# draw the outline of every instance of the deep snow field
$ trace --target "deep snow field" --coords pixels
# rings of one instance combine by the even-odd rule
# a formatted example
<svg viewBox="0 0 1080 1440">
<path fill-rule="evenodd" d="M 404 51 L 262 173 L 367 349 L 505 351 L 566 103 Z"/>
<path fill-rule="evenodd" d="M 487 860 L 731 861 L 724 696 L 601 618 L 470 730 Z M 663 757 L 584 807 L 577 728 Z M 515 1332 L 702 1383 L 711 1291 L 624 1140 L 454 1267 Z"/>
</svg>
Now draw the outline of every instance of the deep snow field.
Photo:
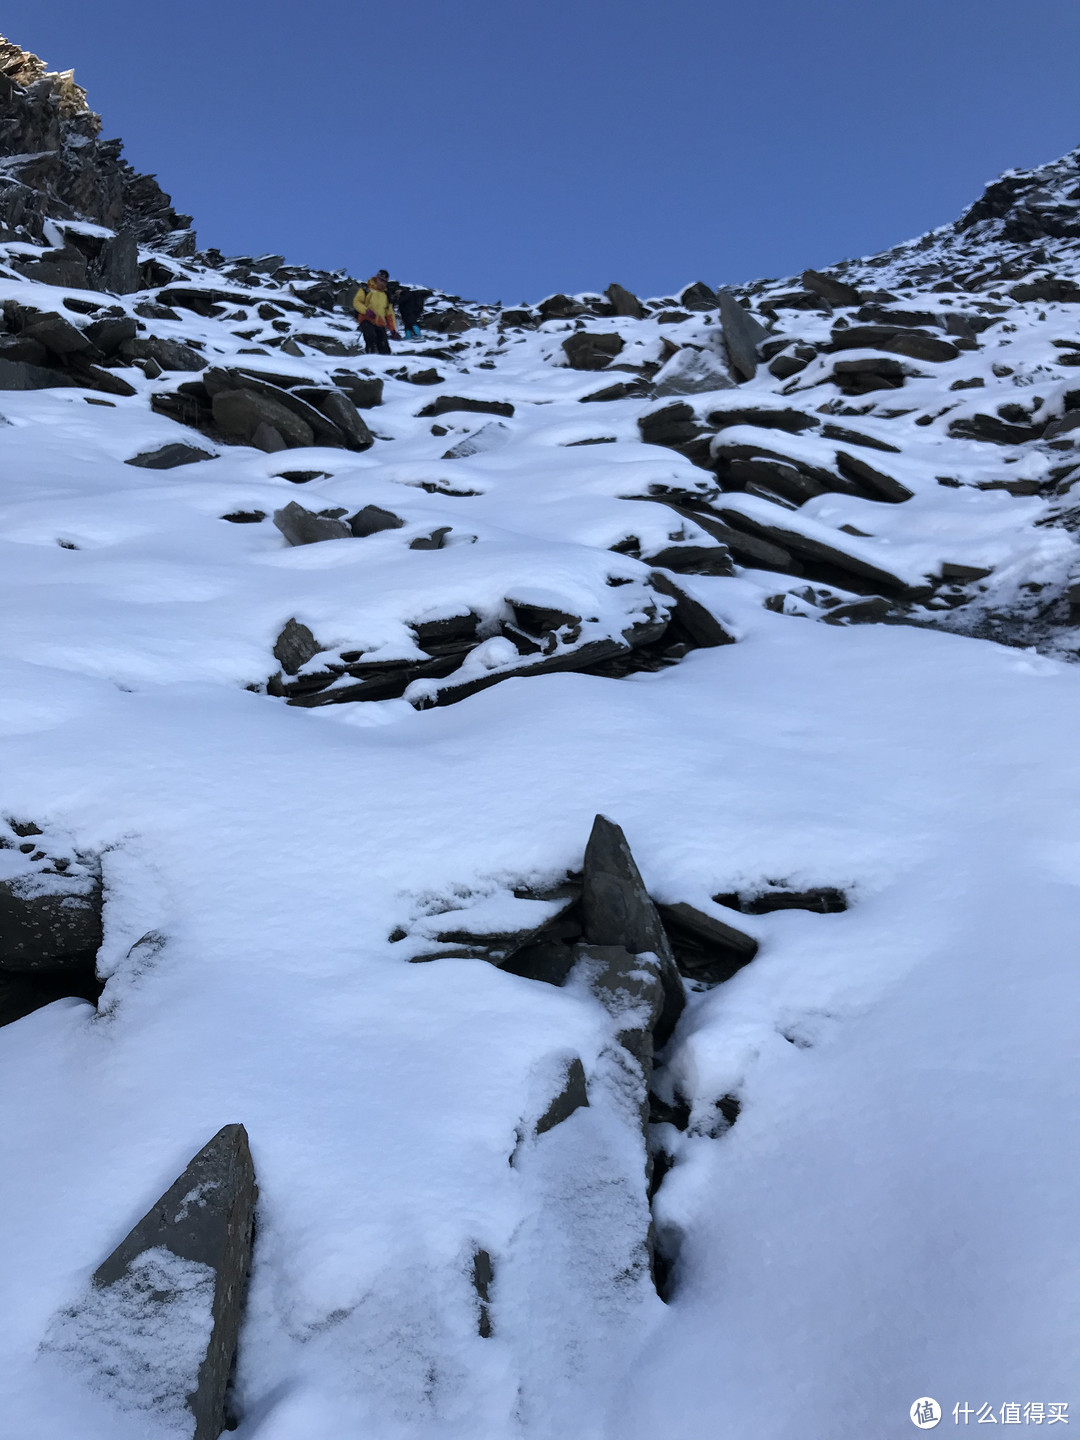
<svg viewBox="0 0 1080 1440">
<path fill-rule="evenodd" d="M 783 381 L 769 372 L 685 397 L 699 419 L 726 408 L 791 409 L 897 447 L 859 451 L 913 493 L 903 504 L 826 491 L 796 509 L 732 488 L 676 450 L 642 442 L 638 419 L 674 401 L 647 393 L 582 405 L 606 381 L 565 364 L 576 318 L 482 325 L 381 358 L 270 353 L 228 314 L 153 321 L 153 334 L 200 345 L 211 362 L 325 383 L 333 370 L 384 378 L 383 404 L 363 411 L 374 445 L 274 453 L 212 439 L 151 410 L 148 398 L 198 376 L 123 369 L 130 397 L 60 387 L 0 395 L 2 816 L 41 827 L 43 845 L 99 859 L 105 894 L 100 1001 L 61 998 L 1 1028 L 0 1433 L 12 1440 L 153 1440 L 185 1431 L 183 1328 L 147 1336 L 113 1371 L 70 1319 L 96 1268 L 222 1125 L 246 1126 L 259 1187 L 254 1261 L 236 1375 L 237 1440 L 885 1440 L 911 1432 L 908 1407 L 921 1395 L 952 1405 L 1080 1401 L 1077 1389 L 1080 837 L 1080 643 L 1058 600 L 1077 567 L 1060 446 L 951 437 L 950 424 L 1003 403 L 1025 404 L 1036 425 L 1070 412 L 1070 377 L 1051 341 L 1076 336 L 1074 302 L 1004 301 L 1008 316 L 957 357 L 852 401 L 827 380 L 829 353 Z M 449 914 L 473 934 L 525 930 L 556 911 L 545 895 L 578 870 L 598 812 L 622 825 L 652 898 L 724 918 L 761 942 L 757 957 L 722 985 L 688 979 L 686 1011 L 657 1059 L 654 1091 L 683 1118 L 650 1126 L 652 1153 L 667 1157 L 651 1213 L 668 1274 L 661 1300 L 649 1272 L 645 1143 L 613 1069 L 614 1022 L 575 973 L 563 987 L 523 977 L 438 940 Z M 510 599 L 581 617 L 580 645 L 667 613 L 648 560 L 669 545 L 715 545 L 714 534 L 653 496 L 664 493 L 830 543 L 894 579 L 885 623 L 823 624 L 831 608 L 877 590 L 808 577 L 736 563 L 731 576 L 662 570 L 735 638 L 632 673 L 518 673 L 445 705 L 439 687 L 522 669 L 506 630 Z M 294 706 L 266 689 L 286 620 L 309 627 L 322 654 L 424 660 L 412 624 L 473 612 L 480 640 L 450 678 L 420 679 L 395 698 Z M 726 364 L 715 307 L 675 321 L 585 316 L 585 328 L 624 338 L 620 363 L 655 367 L 673 348 L 695 346 Z M 346 515 L 375 504 L 405 521 L 399 528 L 290 547 L 270 517 L 289 502 Z M 910 273 L 952 241 L 844 277 L 913 311 L 967 302 Z M 846 441 L 713 421 L 725 444 L 783 444 L 783 455 L 830 467 Z M 840 889 L 846 911 L 741 914 L 711 897 Z M 542 1134 L 534 1130 L 569 1056 L 582 1059 L 590 1103 Z M 454 410 L 433 423 L 417 412 L 443 394 L 512 404 L 470 456 L 442 458 L 493 418 Z M 7 269 L 0 298 L 47 311 L 101 294 L 38 284 Z M 124 463 L 171 441 L 201 445 L 214 458 L 162 471 Z M 470 1267 L 477 1249 L 493 1257 L 486 1335 Z M 1045 638 L 985 639 L 985 623 L 1052 625 Z M 168 262 L 187 286 L 223 285 L 198 258 Z M 828 340 L 829 316 L 797 310 L 800 338 Z M 793 320 L 767 315 L 768 288 L 741 291 L 775 333 Z M 1032 619 L 1028 585 L 1047 588 L 1059 611 Z M 33 861 L 12 841 L 0 877 L 25 875 Z M 352 341 L 341 318 L 304 320 L 305 329 Z M 1033 481 L 1029 494 L 977 487 L 1002 478 Z M 443 378 L 421 386 L 393 373 L 428 366 Z M 409 548 L 445 526 L 442 549 Z M 1054 273 L 1080 275 L 1067 245 Z M 968 567 L 949 590 L 941 565 Z"/>
</svg>

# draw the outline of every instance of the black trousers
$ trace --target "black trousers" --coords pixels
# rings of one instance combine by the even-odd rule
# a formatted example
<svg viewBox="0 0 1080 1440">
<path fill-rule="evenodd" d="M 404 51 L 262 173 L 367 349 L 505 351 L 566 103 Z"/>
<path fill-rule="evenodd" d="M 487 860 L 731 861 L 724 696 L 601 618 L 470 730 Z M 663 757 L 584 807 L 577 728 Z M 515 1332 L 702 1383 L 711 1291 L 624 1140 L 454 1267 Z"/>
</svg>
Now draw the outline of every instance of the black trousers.
<svg viewBox="0 0 1080 1440">
<path fill-rule="evenodd" d="M 380 326 L 373 322 L 365 320 L 361 322 L 361 332 L 365 341 L 366 353 L 387 355 L 391 353 L 388 335 L 385 327 Z"/>
</svg>

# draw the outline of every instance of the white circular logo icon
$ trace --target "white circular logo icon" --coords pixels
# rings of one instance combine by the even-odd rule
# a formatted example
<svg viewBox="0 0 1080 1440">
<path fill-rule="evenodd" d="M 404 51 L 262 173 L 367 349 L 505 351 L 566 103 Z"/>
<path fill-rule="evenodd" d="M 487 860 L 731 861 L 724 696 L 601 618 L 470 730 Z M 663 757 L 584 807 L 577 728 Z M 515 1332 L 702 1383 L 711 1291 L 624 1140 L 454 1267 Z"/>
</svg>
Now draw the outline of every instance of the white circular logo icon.
<svg viewBox="0 0 1080 1440">
<path fill-rule="evenodd" d="M 937 1401 L 930 1397 L 920 1397 L 910 1407 L 910 1417 L 912 1422 L 917 1428 L 928 1429 L 936 1427 L 940 1422 L 942 1413 L 941 1408 Z"/>
</svg>

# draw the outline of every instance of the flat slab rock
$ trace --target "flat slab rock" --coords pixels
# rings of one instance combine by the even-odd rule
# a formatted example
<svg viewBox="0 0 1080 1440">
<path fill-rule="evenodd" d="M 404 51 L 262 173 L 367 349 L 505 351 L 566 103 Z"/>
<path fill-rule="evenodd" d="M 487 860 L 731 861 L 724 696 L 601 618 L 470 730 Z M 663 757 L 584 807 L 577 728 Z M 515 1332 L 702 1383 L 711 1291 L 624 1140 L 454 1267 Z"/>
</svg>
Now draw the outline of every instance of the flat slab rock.
<svg viewBox="0 0 1080 1440">
<path fill-rule="evenodd" d="M 233 1123 L 221 1129 L 95 1272 L 87 1295 L 54 1320 L 45 1345 L 121 1408 L 147 1413 L 190 1440 L 217 1440 L 227 1425 L 226 1394 L 236 1352 L 251 1259 L 257 1187 L 245 1127 Z"/>
<path fill-rule="evenodd" d="M 201 461 L 216 458 L 215 453 L 181 443 L 175 442 L 160 447 L 153 451 L 140 453 L 124 462 L 129 465 L 144 468 L 166 470 Z"/>
</svg>

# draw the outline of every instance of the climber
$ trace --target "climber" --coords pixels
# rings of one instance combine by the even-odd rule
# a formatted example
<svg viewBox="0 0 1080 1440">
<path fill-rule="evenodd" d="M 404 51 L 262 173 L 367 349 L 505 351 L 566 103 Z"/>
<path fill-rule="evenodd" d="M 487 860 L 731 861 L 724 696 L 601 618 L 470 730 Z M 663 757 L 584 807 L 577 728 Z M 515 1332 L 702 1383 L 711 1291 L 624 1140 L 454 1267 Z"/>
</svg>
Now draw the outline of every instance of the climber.
<svg viewBox="0 0 1080 1440">
<path fill-rule="evenodd" d="M 366 287 L 361 286 L 352 299 L 368 354 L 390 354 L 389 337 L 397 339 L 396 319 L 393 307 L 387 294 L 385 271 L 370 278 Z"/>
<path fill-rule="evenodd" d="M 403 328 L 403 334 L 407 339 L 423 340 L 420 322 L 426 300 L 431 297 L 431 291 L 402 288 L 398 296 L 398 311 Z"/>
</svg>

